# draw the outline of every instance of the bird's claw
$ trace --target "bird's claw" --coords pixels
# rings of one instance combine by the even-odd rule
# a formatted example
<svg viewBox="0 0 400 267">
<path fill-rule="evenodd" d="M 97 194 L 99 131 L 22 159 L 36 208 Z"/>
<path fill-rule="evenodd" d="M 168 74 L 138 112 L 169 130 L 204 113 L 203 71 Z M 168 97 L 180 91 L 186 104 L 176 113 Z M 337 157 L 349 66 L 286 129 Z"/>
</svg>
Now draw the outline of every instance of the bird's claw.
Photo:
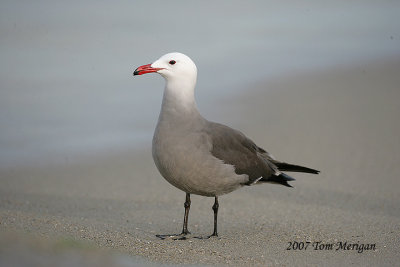
<svg viewBox="0 0 400 267">
<path fill-rule="evenodd" d="M 190 232 L 187 233 L 175 234 L 159 235 L 157 235 L 155 236 L 163 240 L 185 240 L 189 238 Z"/>
<path fill-rule="evenodd" d="M 202 240 L 206 239 L 217 238 L 219 239 L 218 234 L 214 234 L 204 237 L 202 237 L 200 236 L 194 238 L 198 239 L 202 239 Z"/>
</svg>

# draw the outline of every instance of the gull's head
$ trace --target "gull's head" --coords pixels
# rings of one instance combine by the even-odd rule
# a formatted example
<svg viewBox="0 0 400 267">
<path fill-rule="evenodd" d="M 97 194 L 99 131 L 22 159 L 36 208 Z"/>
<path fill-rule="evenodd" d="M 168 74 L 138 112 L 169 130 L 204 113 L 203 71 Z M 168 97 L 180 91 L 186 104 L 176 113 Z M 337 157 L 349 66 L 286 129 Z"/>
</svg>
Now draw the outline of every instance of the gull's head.
<svg viewBox="0 0 400 267">
<path fill-rule="evenodd" d="M 196 66 L 192 60 L 187 56 L 181 53 L 175 52 L 164 55 L 157 60 L 151 64 L 144 65 L 139 67 L 134 71 L 133 75 L 140 75 L 154 72 L 158 73 L 162 76 L 168 81 L 173 80 L 185 80 L 189 79 L 195 82 L 197 77 L 197 70 Z"/>
</svg>

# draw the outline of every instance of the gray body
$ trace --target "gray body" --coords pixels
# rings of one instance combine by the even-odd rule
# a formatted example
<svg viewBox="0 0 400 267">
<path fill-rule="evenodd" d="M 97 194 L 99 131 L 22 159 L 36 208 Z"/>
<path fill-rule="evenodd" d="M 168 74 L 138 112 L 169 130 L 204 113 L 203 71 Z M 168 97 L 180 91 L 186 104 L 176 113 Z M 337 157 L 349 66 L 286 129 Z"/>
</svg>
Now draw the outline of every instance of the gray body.
<svg viewBox="0 0 400 267">
<path fill-rule="evenodd" d="M 235 169 L 233 165 L 227 164 L 222 160 L 216 157 L 211 153 L 214 145 L 212 136 L 209 134 L 209 130 L 214 124 L 206 120 L 195 111 L 190 117 L 184 116 L 174 116 L 172 112 L 167 112 L 163 106 L 163 111 L 160 115 L 159 121 L 154 134 L 153 141 L 153 158 L 158 169 L 164 178 L 170 183 L 176 187 L 186 192 L 206 196 L 216 196 L 228 193 L 236 189 L 249 181 L 248 175 L 235 173 Z"/>
</svg>

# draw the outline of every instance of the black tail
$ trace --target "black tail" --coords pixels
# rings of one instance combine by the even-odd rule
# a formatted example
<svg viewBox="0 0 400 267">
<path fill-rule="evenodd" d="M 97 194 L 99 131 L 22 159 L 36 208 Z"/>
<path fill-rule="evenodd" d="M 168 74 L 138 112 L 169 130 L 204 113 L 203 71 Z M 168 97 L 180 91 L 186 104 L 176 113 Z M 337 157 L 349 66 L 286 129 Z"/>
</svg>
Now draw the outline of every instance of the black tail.
<svg viewBox="0 0 400 267">
<path fill-rule="evenodd" d="M 294 187 L 289 184 L 288 185 L 288 181 L 292 181 L 296 180 L 292 177 L 284 173 L 282 173 L 278 176 L 274 175 L 267 178 L 262 178 L 260 181 L 260 182 L 275 183 L 281 184 L 288 187 Z"/>
<path fill-rule="evenodd" d="M 318 174 L 320 171 L 313 169 L 297 165 L 290 164 L 282 162 L 283 163 L 279 162 L 280 163 L 275 163 L 275 164 L 278 168 L 280 171 L 297 172 L 310 173 L 314 174 Z"/>
<path fill-rule="evenodd" d="M 280 162 L 273 163 L 278 167 L 279 171 L 298 172 L 317 174 L 321 171 L 313 169 L 297 165 L 296 165 Z M 292 181 L 296 180 L 292 177 L 284 173 L 279 174 L 281 175 L 273 175 L 267 178 L 263 178 L 259 181 L 262 182 L 277 183 L 289 187 L 294 187 L 289 184 L 288 185 L 288 181 Z"/>
</svg>

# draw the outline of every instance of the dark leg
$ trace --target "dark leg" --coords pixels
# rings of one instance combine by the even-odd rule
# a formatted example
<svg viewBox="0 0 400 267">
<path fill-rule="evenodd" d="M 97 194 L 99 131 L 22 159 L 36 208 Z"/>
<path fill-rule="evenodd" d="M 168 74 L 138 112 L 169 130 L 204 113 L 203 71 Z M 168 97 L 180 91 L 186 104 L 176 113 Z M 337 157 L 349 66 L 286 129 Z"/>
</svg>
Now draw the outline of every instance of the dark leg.
<svg viewBox="0 0 400 267">
<path fill-rule="evenodd" d="M 219 204 L 218 202 L 218 198 L 219 197 L 215 196 L 215 202 L 212 208 L 214 212 L 214 229 L 213 234 L 209 237 L 214 236 L 218 236 L 217 229 L 217 220 Z"/>
<path fill-rule="evenodd" d="M 185 240 L 187 235 L 191 233 L 188 230 L 188 219 L 191 202 L 189 193 L 186 193 L 186 197 L 184 205 L 185 209 L 184 220 L 183 225 L 183 229 L 181 234 L 165 235 L 155 235 L 158 237 L 162 239 L 184 240 Z"/>
<path fill-rule="evenodd" d="M 185 210 L 184 221 L 183 226 L 182 235 L 186 235 L 191 233 L 188 230 L 188 218 L 191 202 L 190 198 L 190 194 L 188 193 L 186 193 L 186 199 L 184 204 Z"/>
</svg>

